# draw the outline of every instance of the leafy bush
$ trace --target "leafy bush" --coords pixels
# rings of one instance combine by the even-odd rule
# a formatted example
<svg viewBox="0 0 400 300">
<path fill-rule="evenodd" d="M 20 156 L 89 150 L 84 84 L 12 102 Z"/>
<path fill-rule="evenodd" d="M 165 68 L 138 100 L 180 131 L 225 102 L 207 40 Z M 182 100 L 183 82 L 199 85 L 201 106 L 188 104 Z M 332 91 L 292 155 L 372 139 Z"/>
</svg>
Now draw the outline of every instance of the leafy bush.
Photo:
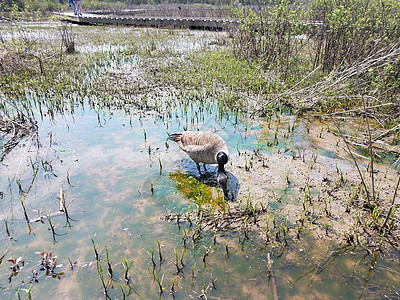
<svg viewBox="0 0 400 300">
<path fill-rule="evenodd" d="M 336 68 L 342 68 L 358 60 L 362 60 L 383 49 L 387 52 L 392 44 L 399 40 L 400 34 L 400 29 L 399 25 L 400 17 L 400 2 L 393 0 L 387 0 L 381 1 L 375 0 L 371 1 L 361 0 L 316 0 L 310 7 L 309 15 L 313 23 L 320 23 L 321 25 L 316 28 L 314 34 L 314 41 L 315 48 L 314 65 L 322 64 L 324 69 L 329 72 Z"/>
<path fill-rule="evenodd" d="M 234 34 L 233 50 L 236 56 L 244 58 L 257 58 L 263 64 L 265 68 L 278 68 L 285 73 L 290 67 L 298 65 L 300 58 L 300 51 L 306 42 L 301 38 L 300 34 L 304 33 L 305 27 L 303 20 L 304 18 L 305 10 L 303 5 L 292 3 L 288 0 L 276 0 L 270 4 L 252 8 L 242 7 L 240 6 L 234 10 L 234 15 L 241 20 L 241 24 L 238 29 Z"/>
<path fill-rule="evenodd" d="M 291 105 L 317 109 L 331 109 L 335 108 L 348 109 L 361 104 L 360 92 L 369 96 L 369 105 L 379 105 L 385 102 L 399 103 L 400 79 L 400 2 L 393 0 L 316 0 L 308 6 L 286 0 L 276 0 L 259 6 L 235 8 L 235 15 L 241 20 L 241 24 L 233 35 L 233 52 L 236 57 L 258 63 L 260 68 L 275 73 L 276 82 L 283 81 L 286 89 L 278 97 L 286 99 Z"/>
</svg>

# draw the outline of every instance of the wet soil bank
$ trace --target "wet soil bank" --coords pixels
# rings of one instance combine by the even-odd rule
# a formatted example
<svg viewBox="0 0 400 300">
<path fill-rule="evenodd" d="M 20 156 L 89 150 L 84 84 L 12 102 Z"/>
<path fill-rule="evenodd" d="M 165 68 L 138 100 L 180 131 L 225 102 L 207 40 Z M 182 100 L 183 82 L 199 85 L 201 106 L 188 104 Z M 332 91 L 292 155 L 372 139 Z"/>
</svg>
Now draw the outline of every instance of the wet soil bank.
<svg viewBox="0 0 400 300">
<path fill-rule="evenodd" d="M 303 135 L 298 143 L 287 143 L 287 147 L 276 147 L 268 154 L 264 154 L 260 151 L 239 151 L 231 155 L 231 159 L 226 168 L 232 180 L 233 176 L 238 183 L 233 192 L 234 199 L 220 205 L 206 206 L 185 214 L 167 214 L 162 218 L 179 223 L 196 223 L 202 230 L 213 231 L 241 232 L 246 235 L 250 232 L 260 234 L 266 242 L 281 242 L 287 239 L 300 239 L 305 234 L 310 235 L 319 240 L 330 241 L 361 246 L 374 251 L 389 247 L 398 248 L 400 234 L 399 219 L 400 215 L 396 206 L 391 210 L 393 198 L 398 206 L 397 185 L 398 173 L 393 165 L 375 162 L 374 167 L 373 179 L 371 178 L 370 160 L 351 149 L 368 190 L 372 194 L 372 181 L 374 182 L 375 200 L 371 199 L 368 203 L 364 187 L 359 173 L 348 151 L 346 144 L 337 131 L 329 130 L 335 126 L 328 121 L 308 123 L 302 133 L 294 132 L 292 136 Z M 256 133 L 261 143 L 273 141 L 266 123 Z M 377 159 L 385 153 L 377 153 Z M 393 152 L 399 150 L 394 147 Z"/>
</svg>

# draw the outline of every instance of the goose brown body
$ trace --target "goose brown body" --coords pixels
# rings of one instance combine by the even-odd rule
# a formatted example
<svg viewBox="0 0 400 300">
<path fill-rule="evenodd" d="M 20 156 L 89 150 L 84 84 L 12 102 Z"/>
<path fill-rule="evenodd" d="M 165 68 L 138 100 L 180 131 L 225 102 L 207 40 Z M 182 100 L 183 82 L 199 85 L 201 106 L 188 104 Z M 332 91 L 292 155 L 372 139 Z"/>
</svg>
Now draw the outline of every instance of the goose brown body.
<svg viewBox="0 0 400 300">
<path fill-rule="evenodd" d="M 194 132 L 190 131 L 186 131 L 178 133 L 171 135 L 170 139 L 177 143 L 180 148 L 187 153 L 190 157 L 196 164 L 200 163 L 209 164 L 218 164 L 217 157 L 219 152 L 224 152 L 228 157 L 228 149 L 226 144 L 224 140 L 218 135 L 212 132 L 208 131 L 198 131 Z"/>
</svg>

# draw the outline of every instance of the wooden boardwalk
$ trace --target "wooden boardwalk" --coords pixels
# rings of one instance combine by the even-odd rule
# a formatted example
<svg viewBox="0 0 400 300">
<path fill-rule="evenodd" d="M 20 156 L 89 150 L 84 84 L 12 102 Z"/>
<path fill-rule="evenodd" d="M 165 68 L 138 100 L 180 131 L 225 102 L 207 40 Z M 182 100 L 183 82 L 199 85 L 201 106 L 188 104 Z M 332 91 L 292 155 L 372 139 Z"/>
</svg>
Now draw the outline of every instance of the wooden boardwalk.
<svg viewBox="0 0 400 300">
<path fill-rule="evenodd" d="M 169 28 L 187 28 L 192 29 L 215 30 L 225 30 L 239 23 L 235 20 L 219 18 L 195 18 L 173 17 L 150 17 L 128 16 L 120 16 L 92 13 L 84 13 L 79 16 L 75 15 L 72 13 L 54 13 L 66 21 L 78 24 L 116 25 L 126 25 L 146 27 Z"/>
</svg>

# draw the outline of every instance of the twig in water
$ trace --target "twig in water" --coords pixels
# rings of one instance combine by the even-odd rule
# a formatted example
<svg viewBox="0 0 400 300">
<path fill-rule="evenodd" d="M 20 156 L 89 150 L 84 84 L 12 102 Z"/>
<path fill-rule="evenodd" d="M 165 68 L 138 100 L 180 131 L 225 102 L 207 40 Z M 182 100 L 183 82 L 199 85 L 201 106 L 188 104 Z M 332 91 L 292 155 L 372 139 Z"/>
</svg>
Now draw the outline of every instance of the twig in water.
<svg viewBox="0 0 400 300">
<path fill-rule="evenodd" d="M 395 201 L 396 197 L 400 182 L 400 174 L 399 176 L 394 193 L 391 205 L 387 215 L 385 219 L 385 220 L 380 228 L 381 233 L 384 228 L 385 228 L 388 221 L 390 217 L 395 206 Z"/>
<path fill-rule="evenodd" d="M 363 93 L 361 93 L 361 97 L 366 121 L 367 127 L 369 147 L 370 161 L 370 172 L 371 176 L 372 194 L 372 200 L 374 204 L 375 202 L 375 190 L 374 169 L 374 156 L 372 142 L 370 127 L 368 119 L 367 111 L 364 97 Z M 359 66 L 357 62 L 357 80 L 358 86 L 360 90 L 359 75 Z M 368 207 L 370 204 L 370 200 L 368 196 Z"/>
<path fill-rule="evenodd" d="M 360 178 L 366 194 L 368 203 L 369 205 L 370 197 L 369 192 L 364 180 L 364 178 L 357 162 L 353 153 L 350 149 L 350 147 L 347 140 L 343 135 L 337 123 L 333 118 L 331 114 L 329 113 L 331 119 L 335 125 L 341 137 L 345 143 L 349 153 L 351 156 L 359 174 Z"/>
</svg>

